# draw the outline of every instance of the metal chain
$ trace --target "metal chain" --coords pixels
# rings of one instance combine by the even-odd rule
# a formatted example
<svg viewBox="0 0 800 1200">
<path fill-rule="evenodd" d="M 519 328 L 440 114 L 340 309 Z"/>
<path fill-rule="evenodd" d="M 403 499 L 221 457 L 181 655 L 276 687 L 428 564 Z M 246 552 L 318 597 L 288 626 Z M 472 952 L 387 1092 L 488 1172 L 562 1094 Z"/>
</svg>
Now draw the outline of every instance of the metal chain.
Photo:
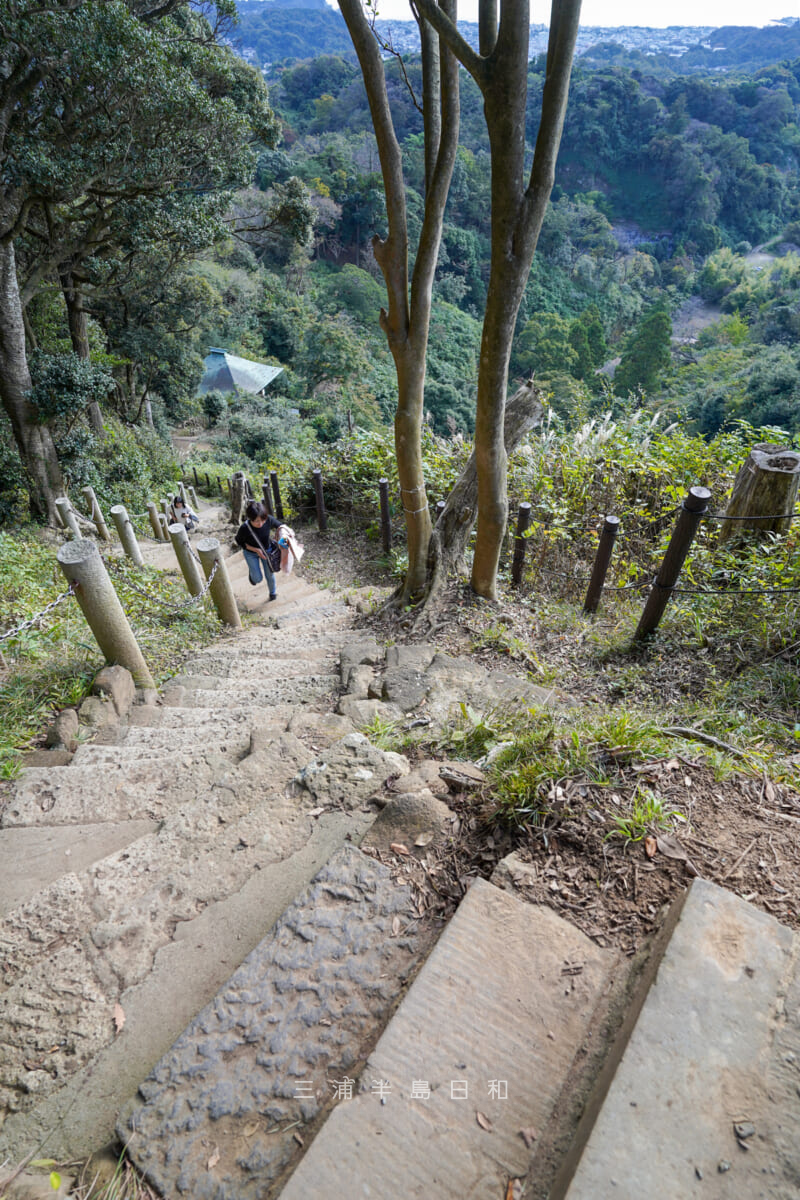
<svg viewBox="0 0 800 1200">
<path fill-rule="evenodd" d="M 221 560 L 217 559 L 200 592 L 190 597 L 184 602 L 172 608 L 156 614 L 160 616 L 167 616 L 181 613 L 204 598 L 208 591 L 220 565 Z M 113 567 L 118 577 L 130 588 L 144 597 L 152 603 L 159 604 L 159 599 L 129 579 L 115 567 Z M 108 561 L 104 560 L 107 567 L 112 566 Z"/>
<path fill-rule="evenodd" d="M 728 516 L 724 514 L 711 514 L 707 513 L 702 515 L 702 519 L 713 521 L 754 521 L 777 520 L 792 520 L 800 518 L 800 511 L 794 511 L 790 513 L 777 514 L 738 516 Z"/>
<path fill-rule="evenodd" d="M 12 629 L 0 634 L 0 642 L 7 640 L 14 637 L 37 624 L 42 618 L 54 609 L 63 601 L 74 594 L 76 587 L 75 583 L 70 583 L 69 587 L 35 616 L 23 622 L 19 625 Z"/>
</svg>

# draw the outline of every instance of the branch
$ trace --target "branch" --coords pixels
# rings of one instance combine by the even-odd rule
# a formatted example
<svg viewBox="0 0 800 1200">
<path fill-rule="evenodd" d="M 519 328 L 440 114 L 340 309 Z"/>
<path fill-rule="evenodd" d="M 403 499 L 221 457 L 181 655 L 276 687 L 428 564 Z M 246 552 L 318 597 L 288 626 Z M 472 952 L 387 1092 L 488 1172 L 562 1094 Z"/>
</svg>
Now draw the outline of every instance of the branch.
<svg viewBox="0 0 800 1200">
<path fill-rule="evenodd" d="M 412 8 L 431 25 L 458 60 L 473 77 L 483 92 L 485 82 L 485 60 L 473 50 L 459 32 L 454 22 L 438 5 L 435 0 L 412 0 Z"/>
<path fill-rule="evenodd" d="M 397 51 L 390 40 L 386 40 L 378 33 L 375 22 L 377 17 L 375 9 L 369 9 L 370 13 L 369 24 L 378 46 L 384 51 L 395 59 L 400 69 L 402 77 L 414 106 L 423 115 L 423 107 L 418 100 L 406 70 L 405 64 L 401 52 Z"/>
<path fill-rule="evenodd" d="M 552 188 L 566 110 L 574 51 L 579 25 L 581 0 L 552 0 L 551 20 L 548 44 L 546 74 L 542 101 L 541 118 L 531 170 L 529 185 L 525 196 L 526 222 L 537 225 L 541 223 Z"/>
</svg>

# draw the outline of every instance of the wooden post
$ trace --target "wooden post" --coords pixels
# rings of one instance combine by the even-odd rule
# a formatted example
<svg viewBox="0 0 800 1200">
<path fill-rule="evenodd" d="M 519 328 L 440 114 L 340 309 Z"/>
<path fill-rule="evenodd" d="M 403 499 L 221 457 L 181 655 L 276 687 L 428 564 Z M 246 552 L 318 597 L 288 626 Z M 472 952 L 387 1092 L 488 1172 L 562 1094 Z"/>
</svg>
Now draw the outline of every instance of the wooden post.
<svg viewBox="0 0 800 1200">
<path fill-rule="evenodd" d="M 159 515 L 156 504 L 150 500 L 147 505 L 148 516 L 156 540 L 163 540 L 162 528 L 159 519 Z"/>
<path fill-rule="evenodd" d="M 186 528 L 180 522 L 169 525 L 168 533 L 189 593 L 193 596 L 199 595 L 203 588 L 203 576 L 199 565 L 192 552 Z"/>
<path fill-rule="evenodd" d="M 312 475 L 315 498 L 318 528 L 321 533 L 327 531 L 327 517 L 324 504 L 323 485 L 321 469 L 313 469 Z"/>
<path fill-rule="evenodd" d="M 173 521 L 173 517 L 170 511 L 171 504 L 169 498 L 161 498 L 160 502 L 163 515 L 166 523 L 165 530 L 168 526 Z M 168 540 L 168 536 L 165 532 L 165 540 Z"/>
<path fill-rule="evenodd" d="M 382 477 L 379 481 L 380 509 L 380 516 L 382 547 L 384 554 L 389 555 L 391 548 L 391 525 L 389 509 L 389 486 L 388 479 Z"/>
<path fill-rule="evenodd" d="M 178 487 L 179 495 L 185 506 L 188 506 L 189 502 L 185 486 L 183 481 L 178 481 Z"/>
<path fill-rule="evenodd" d="M 164 513 L 160 513 L 158 516 L 163 541 L 169 541 L 168 528 L 170 522 Z"/>
<path fill-rule="evenodd" d="M 135 532 L 131 523 L 124 505 L 116 505 L 111 507 L 110 512 L 126 554 L 138 568 L 144 566 L 144 562 Z"/>
<path fill-rule="evenodd" d="M 529 525 L 532 505 L 528 502 L 522 502 L 519 507 L 514 543 L 514 552 L 512 562 L 512 583 L 513 587 L 519 587 L 521 583 L 525 557 L 526 545 L 524 534 Z"/>
<path fill-rule="evenodd" d="M 216 479 L 217 488 L 221 495 L 224 495 L 224 492 L 221 481 L 219 476 L 217 474 Z"/>
<path fill-rule="evenodd" d="M 262 486 L 263 501 L 268 514 L 268 515 L 273 516 L 273 506 L 269 483 L 268 479 L 265 480 Z"/>
<path fill-rule="evenodd" d="M 211 486 L 209 474 L 207 471 L 204 475 L 207 494 L 209 497 L 211 494 Z"/>
<path fill-rule="evenodd" d="M 245 476 L 244 482 L 245 486 L 246 495 L 248 499 L 254 499 L 254 494 L 253 489 L 249 478 Z"/>
<path fill-rule="evenodd" d="M 724 516 L 739 519 L 722 521 L 720 536 L 721 543 L 738 535 L 746 529 L 784 534 L 789 531 L 791 522 L 787 519 L 774 519 L 793 512 L 800 485 L 800 454 L 790 449 L 769 443 L 755 445 L 738 471 Z"/>
<path fill-rule="evenodd" d="M 279 521 L 284 521 L 284 513 L 282 505 L 277 472 L 272 470 L 270 473 L 271 484 L 274 498 L 274 514 Z"/>
<path fill-rule="evenodd" d="M 55 500 L 55 505 L 60 514 L 63 526 L 69 531 L 73 539 L 81 539 L 82 535 L 75 516 L 72 510 L 71 503 L 67 497 L 60 497 Z"/>
<path fill-rule="evenodd" d="M 199 487 L 199 483 L 198 474 L 196 469 L 193 465 L 192 469 L 194 478 L 194 486 L 195 488 Z"/>
<path fill-rule="evenodd" d="M 242 524 L 243 518 L 243 512 L 246 501 L 246 480 L 243 472 L 236 472 L 232 480 L 231 493 L 231 514 L 230 523 L 238 526 Z"/>
<path fill-rule="evenodd" d="M 81 489 L 82 493 L 87 499 L 89 506 L 89 514 L 92 520 L 95 524 L 99 535 L 104 541 L 111 542 L 111 537 L 95 494 L 94 490 L 91 486 L 87 486 Z"/>
<path fill-rule="evenodd" d="M 445 509 L 446 505 L 446 501 L 441 500 L 436 503 L 435 514 L 436 512 L 436 521 L 438 521 Z"/>
<path fill-rule="evenodd" d="M 652 633 L 658 626 L 677 580 L 702 517 L 707 509 L 711 494 L 707 488 L 696 486 L 691 488 L 682 505 L 658 574 L 647 599 L 644 610 L 634 635 L 634 640 L 640 640 Z"/>
<path fill-rule="evenodd" d="M 130 671 L 137 686 L 146 689 L 154 689 L 155 684 L 137 643 L 95 543 L 88 539 L 78 539 L 61 545 L 56 557 L 67 580 L 77 585 L 76 599 L 102 652 L 109 663 L 117 663 Z"/>
<path fill-rule="evenodd" d="M 235 629 L 241 629 L 242 625 L 232 588 L 218 539 L 210 537 L 199 540 L 196 544 L 196 549 L 207 580 L 210 576 L 217 562 L 218 567 L 213 581 L 210 586 L 210 594 L 218 614 L 223 622 Z"/>
<path fill-rule="evenodd" d="M 193 486 L 189 485 L 188 491 L 192 506 L 195 512 L 199 514 L 199 503 L 196 491 Z"/>
<path fill-rule="evenodd" d="M 584 612 L 593 614 L 597 610 L 600 600 L 608 568 L 612 557 L 615 540 L 619 531 L 620 519 L 612 515 L 605 515 L 594 563 L 584 603 Z"/>
</svg>

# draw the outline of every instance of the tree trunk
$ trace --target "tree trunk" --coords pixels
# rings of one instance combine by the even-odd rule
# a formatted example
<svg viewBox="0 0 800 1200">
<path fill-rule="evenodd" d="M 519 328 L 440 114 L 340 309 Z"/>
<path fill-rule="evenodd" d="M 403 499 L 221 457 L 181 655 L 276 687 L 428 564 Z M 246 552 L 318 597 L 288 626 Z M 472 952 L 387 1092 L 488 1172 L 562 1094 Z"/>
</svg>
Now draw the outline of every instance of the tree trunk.
<svg viewBox="0 0 800 1200">
<path fill-rule="evenodd" d="M 428 564 L 428 587 L 425 604 L 433 602 L 448 576 L 455 571 L 464 572 L 464 559 L 478 504 L 478 479 L 476 451 L 473 450 L 448 498 L 444 509 L 431 535 Z M 523 438 L 534 426 L 540 423 L 543 410 L 540 394 L 533 383 L 529 382 L 521 386 L 505 405 L 503 451 L 505 456 L 512 454 Z"/>
<path fill-rule="evenodd" d="M 64 486 L 56 451 L 49 428 L 38 422 L 38 409 L 25 397 L 31 386 L 25 347 L 24 325 L 17 278 L 13 242 L 0 242 L 0 398 L 10 421 L 17 446 L 27 477 L 31 508 L 34 514 L 56 525 L 55 497 L 62 493 Z"/>
<path fill-rule="evenodd" d="M 725 512 L 725 516 L 739 519 L 722 522 L 720 534 L 721 543 L 748 529 L 763 532 L 787 533 L 791 523 L 789 519 L 779 519 L 781 515 L 793 513 L 800 484 L 800 454 L 775 444 L 763 443 L 753 447 L 747 459 L 738 471 Z"/>
<path fill-rule="evenodd" d="M 154 424 L 152 412 L 152 405 L 149 398 L 145 398 L 144 407 L 146 423 L 151 430 L 154 429 Z"/>
<path fill-rule="evenodd" d="M 422 596 L 426 583 L 428 550 L 432 527 L 426 494 L 421 446 L 425 365 L 425 347 L 418 351 L 413 345 L 405 347 L 403 353 L 395 353 L 398 387 L 398 404 L 394 422 L 396 455 L 402 505 L 406 527 L 408 558 L 408 568 L 398 601 L 403 606 Z"/>
<path fill-rule="evenodd" d="M 70 267 L 59 268 L 59 275 L 67 313 L 68 326 L 74 354 L 88 362 L 90 355 L 87 315 L 83 307 L 83 296 L 76 288 Z M 102 439 L 104 433 L 102 412 L 97 401 L 91 401 L 87 407 L 87 413 L 92 431 Z"/>
</svg>

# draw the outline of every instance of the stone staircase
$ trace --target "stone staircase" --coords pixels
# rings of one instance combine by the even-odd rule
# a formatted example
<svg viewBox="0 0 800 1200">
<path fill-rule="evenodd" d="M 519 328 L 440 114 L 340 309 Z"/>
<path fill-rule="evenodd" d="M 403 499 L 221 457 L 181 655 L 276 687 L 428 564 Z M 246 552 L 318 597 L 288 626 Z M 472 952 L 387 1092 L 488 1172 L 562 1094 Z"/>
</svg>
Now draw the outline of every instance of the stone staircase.
<svg viewBox="0 0 800 1200">
<path fill-rule="evenodd" d="M 279 603 L 253 598 L 236 559 L 229 564 L 242 604 L 262 605 L 269 620 L 189 657 L 154 705 L 136 705 L 125 722 L 79 747 L 69 765 L 28 769 L 3 813 L 0 837 L 1 979 L 0 1161 L 36 1151 L 74 1159 L 118 1136 L 149 1181 L 169 1200 L 330 1200 L 334 1197 L 462 1197 L 466 1200 L 633 1199 L 787 1200 L 800 1194 L 800 937 L 732 894 L 698 879 L 672 910 L 647 958 L 632 963 L 595 944 L 549 909 L 521 900 L 506 864 L 472 885 L 442 932 L 429 920 L 412 884 L 412 864 L 431 869 L 428 846 L 446 844 L 454 819 L 436 763 L 409 763 L 370 744 L 353 726 L 374 716 L 447 724 L 455 701 L 553 704 L 567 700 L 508 673 L 490 673 L 426 647 L 381 647 L 353 630 L 352 610 L 299 580 L 282 581 Z"/>
</svg>

